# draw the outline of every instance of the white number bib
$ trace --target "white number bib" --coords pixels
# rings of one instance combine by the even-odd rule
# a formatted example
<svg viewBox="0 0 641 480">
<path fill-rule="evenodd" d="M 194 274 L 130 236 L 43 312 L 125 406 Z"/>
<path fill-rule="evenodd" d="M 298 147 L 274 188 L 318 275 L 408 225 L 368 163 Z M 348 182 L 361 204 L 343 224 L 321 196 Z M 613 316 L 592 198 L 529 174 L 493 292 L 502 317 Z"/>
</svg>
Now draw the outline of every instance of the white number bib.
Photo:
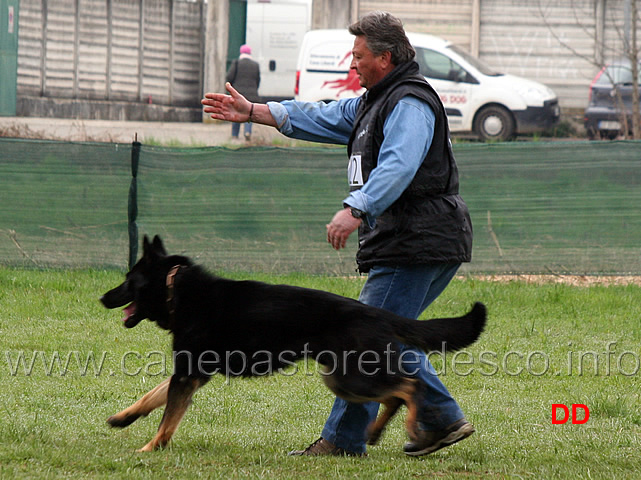
<svg viewBox="0 0 641 480">
<path fill-rule="evenodd" d="M 352 154 L 349 160 L 348 167 L 348 181 L 350 187 L 355 186 L 363 187 L 363 175 L 361 165 L 361 154 Z"/>
</svg>

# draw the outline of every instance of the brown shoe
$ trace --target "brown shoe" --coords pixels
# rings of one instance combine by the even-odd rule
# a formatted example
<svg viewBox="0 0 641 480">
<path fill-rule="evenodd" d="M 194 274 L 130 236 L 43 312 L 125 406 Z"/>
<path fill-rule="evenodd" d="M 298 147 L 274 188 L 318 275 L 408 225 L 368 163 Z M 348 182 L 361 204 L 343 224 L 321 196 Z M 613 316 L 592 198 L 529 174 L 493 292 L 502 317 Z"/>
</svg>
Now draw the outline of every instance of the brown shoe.
<svg viewBox="0 0 641 480">
<path fill-rule="evenodd" d="M 357 456 L 364 457 L 368 455 L 365 453 L 359 453 L 348 451 L 335 445 L 321 437 L 304 450 L 296 450 L 289 452 L 288 456 L 321 456 L 325 455 L 334 456 Z"/>
</svg>

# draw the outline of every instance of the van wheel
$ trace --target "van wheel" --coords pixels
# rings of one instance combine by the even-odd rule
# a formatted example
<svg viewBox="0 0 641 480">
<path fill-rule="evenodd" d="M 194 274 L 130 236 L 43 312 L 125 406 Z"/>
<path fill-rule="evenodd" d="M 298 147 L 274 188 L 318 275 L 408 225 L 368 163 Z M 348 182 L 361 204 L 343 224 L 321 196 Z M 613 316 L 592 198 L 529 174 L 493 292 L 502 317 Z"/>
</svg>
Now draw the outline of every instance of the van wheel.
<svg viewBox="0 0 641 480">
<path fill-rule="evenodd" d="M 505 141 L 514 138 L 515 134 L 515 122 L 510 112 L 505 108 L 495 105 L 491 105 L 481 109 L 476 115 L 473 122 L 473 132 L 483 141 Z"/>
</svg>

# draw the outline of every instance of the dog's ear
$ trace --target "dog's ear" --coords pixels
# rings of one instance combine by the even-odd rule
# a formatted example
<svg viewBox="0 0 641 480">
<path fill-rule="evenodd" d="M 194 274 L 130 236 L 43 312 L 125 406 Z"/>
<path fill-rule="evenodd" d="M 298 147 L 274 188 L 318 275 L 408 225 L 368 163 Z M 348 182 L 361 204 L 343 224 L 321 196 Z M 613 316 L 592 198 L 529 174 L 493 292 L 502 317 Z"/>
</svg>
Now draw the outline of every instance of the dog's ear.
<svg viewBox="0 0 641 480">
<path fill-rule="evenodd" d="M 153 241 L 150 241 L 148 236 L 146 234 L 143 239 L 143 258 L 150 259 L 154 259 L 160 257 L 167 256 L 166 252 L 161 239 L 158 235 L 154 236 Z"/>
<path fill-rule="evenodd" d="M 153 248 L 156 254 L 160 256 L 167 256 L 167 253 L 164 247 L 163 243 L 161 239 L 158 235 L 155 235 L 153 241 Z"/>
<path fill-rule="evenodd" d="M 148 258 L 153 252 L 153 247 L 147 235 L 144 235 L 143 242 L 143 258 Z"/>
</svg>

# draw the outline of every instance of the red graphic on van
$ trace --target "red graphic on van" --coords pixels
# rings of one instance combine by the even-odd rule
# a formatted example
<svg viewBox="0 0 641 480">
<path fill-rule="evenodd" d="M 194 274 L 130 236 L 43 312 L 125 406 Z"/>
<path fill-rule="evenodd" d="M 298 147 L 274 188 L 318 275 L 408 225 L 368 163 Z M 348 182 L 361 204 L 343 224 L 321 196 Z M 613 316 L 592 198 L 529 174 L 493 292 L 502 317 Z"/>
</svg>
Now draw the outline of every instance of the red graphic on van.
<svg viewBox="0 0 641 480">
<path fill-rule="evenodd" d="M 345 78 L 331 81 L 327 81 L 322 84 L 321 88 L 327 86 L 332 89 L 339 89 L 336 93 L 336 97 L 339 97 L 341 93 L 347 91 L 351 91 L 357 94 L 362 88 L 360 84 L 358 76 L 355 70 L 350 70 Z"/>
<path fill-rule="evenodd" d="M 331 89 L 338 89 L 336 95 L 337 99 L 343 92 L 348 91 L 358 94 L 362 87 L 361 87 L 356 70 L 350 69 L 346 77 L 345 78 L 331 81 L 325 81 L 320 88 L 327 86 Z M 338 64 L 338 66 L 342 66 L 347 59 L 351 58 L 353 52 L 349 51 Z"/>
</svg>

